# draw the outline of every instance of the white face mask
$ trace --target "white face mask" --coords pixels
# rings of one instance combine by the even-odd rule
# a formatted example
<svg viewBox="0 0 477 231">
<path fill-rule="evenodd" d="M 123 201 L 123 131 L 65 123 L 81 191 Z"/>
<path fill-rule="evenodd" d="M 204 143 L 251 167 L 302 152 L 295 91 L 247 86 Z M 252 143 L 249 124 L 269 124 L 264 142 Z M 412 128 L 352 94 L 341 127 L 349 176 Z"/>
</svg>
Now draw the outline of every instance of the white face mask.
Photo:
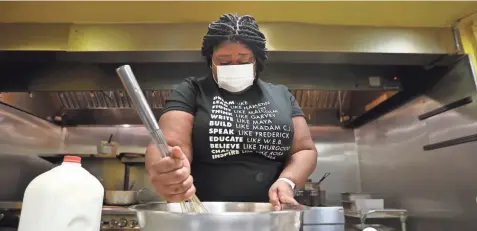
<svg viewBox="0 0 477 231">
<path fill-rule="evenodd" d="M 219 87 L 223 89 L 233 93 L 240 92 L 246 89 L 252 85 L 255 79 L 254 64 L 244 64 L 240 65 L 217 65 L 217 73 L 216 80 Z"/>
</svg>

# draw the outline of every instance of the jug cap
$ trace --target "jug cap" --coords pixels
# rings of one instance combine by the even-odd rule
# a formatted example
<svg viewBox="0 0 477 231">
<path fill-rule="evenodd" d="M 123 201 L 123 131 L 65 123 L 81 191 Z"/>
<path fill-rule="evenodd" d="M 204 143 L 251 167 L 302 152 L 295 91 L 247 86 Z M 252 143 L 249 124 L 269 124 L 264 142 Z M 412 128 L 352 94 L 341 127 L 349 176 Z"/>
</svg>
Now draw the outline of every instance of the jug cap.
<svg viewBox="0 0 477 231">
<path fill-rule="evenodd" d="M 64 158 L 63 162 L 79 163 L 81 163 L 81 157 L 77 156 L 64 156 Z"/>
</svg>

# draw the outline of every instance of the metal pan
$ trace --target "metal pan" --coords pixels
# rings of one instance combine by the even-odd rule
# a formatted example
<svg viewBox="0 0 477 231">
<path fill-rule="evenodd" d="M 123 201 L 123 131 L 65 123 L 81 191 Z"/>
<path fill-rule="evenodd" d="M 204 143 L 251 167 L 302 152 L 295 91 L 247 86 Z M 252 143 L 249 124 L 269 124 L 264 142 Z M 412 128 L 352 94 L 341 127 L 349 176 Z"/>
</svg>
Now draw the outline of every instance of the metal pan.
<svg viewBox="0 0 477 231">
<path fill-rule="evenodd" d="M 139 195 L 143 192 L 148 191 L 146 190 L 148 189 L 144 188 L 138 191 L 132 190 L 127 191 L 123 190 L 120 191 L 110 190 L 105 191 L 104 203 L 107 205 L 118 205 L 122 206 L 129 205 L 135 205 L 141 203 L 145 203 L 139 199 L 140 197 Z"/>
</svg>

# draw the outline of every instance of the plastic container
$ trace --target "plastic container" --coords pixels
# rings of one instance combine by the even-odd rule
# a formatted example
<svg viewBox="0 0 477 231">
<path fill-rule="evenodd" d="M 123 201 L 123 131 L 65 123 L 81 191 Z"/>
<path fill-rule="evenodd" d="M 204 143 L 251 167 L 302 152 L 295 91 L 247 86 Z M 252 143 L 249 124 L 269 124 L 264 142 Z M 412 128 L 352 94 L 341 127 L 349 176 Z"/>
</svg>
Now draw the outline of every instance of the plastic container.
<svg viewBox="0 0 477 231">
<path fill-rule="evenodd" d="M 104 194 L 104 189 L 99 180 L 81 166 L 81 158 L 73 156 L 65 156 L 62 164 L 36 177 L 28 186 L 24 195 L 18 231 L 100 231 L 102 206 Z"/>
</svg>

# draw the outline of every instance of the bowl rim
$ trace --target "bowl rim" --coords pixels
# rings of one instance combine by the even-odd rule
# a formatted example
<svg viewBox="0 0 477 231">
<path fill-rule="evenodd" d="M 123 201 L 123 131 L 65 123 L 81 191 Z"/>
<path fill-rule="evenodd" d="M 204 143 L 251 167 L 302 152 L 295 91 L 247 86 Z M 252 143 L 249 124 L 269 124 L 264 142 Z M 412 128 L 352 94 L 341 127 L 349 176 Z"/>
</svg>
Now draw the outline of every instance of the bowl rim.
<svg viewBox="0 0 477 231">
<path fill-rule="evenodd" d="M 252 212 L 215 212 L 199 213 L 193 212 L 189 213 L 175 212 L 162 211 L 146 210 L 142 210 L 137 207 L 144 206 L 155 204 L 178 204 L 180 203 L 157 202 L 150 202 L 146 203 L 129 206 L 128 209 L 138 212 L 144 212 L 156 214 L 162 214 L 194 216 L 216 216 L 218 215 L 223 216 L 252 215 L 285 214 L 299 213 L 303 214 L 304 211 L 309 209 L 309 207 L 304 205 L 293 205 L 289 204 L 285 205 L 285 210 L 274 211 Z M 255 203 L 257 202 L 201 202 L 206 204 L 225 203 L 251 204 L 271 204 L 269 203 L 261 202 Z"/>
</svg>

